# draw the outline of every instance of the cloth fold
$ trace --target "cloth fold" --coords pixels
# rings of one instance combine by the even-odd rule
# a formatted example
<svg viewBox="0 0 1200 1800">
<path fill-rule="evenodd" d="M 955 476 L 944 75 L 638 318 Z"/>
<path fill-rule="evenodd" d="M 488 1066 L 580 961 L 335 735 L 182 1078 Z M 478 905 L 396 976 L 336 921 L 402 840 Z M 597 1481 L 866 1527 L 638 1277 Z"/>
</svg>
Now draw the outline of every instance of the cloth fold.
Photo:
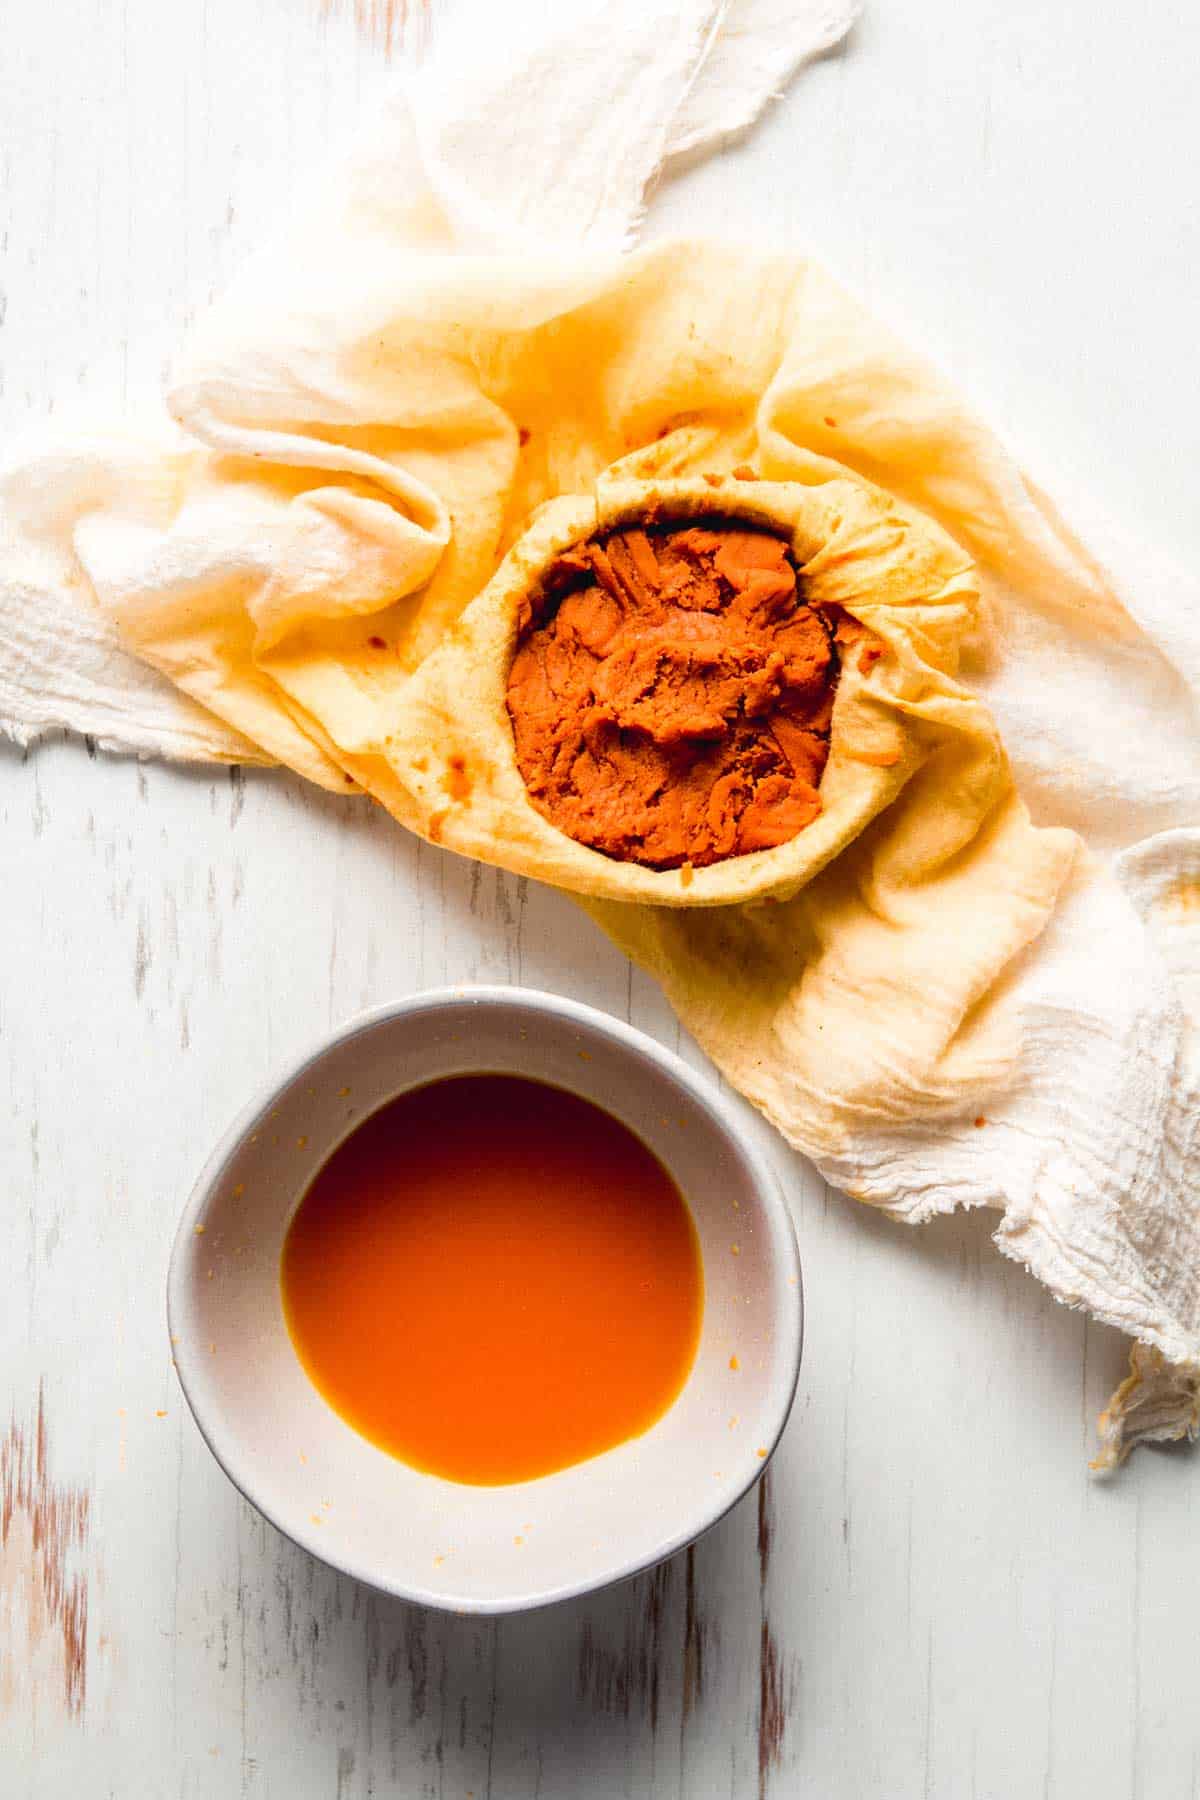
<svg viewBox="0 0 1200 1800">
<path fill-rule="evenodd" d="M 815 488 L 852 477 L 935 520 L 978 562 L 984 604 L 957 652 L 955 681 L 996 720 L 1016 784 L 976 807 L 967 856 L 923 862 L 913 849 L 947 789 L 972 777 L 936 752 L 861 839 L 782 905 L 698 908 L 587 901 L 608 932 L 659 978 L 684 1022 L 722 1069 L 836 1185 L 913 1223 L 961 1204 L 998 1210 L 997 1242 L 1064 1300 L 1128 1331 L 1142 1348 L 1101 1426 L 1104 1466 L 1141 1438 L 1195 1435 L 1200 1384 L 1200 756 L 1200 585 L 1029 476 L 947 387 L 809 259 L 688 242 L 623 256 L 656 172 L 746 126 L 795 66 L 846 31 L 850 5 L 627 2 L 568 21 L 532 7 L 511 32 L 460 0 L 431 54 L 271 254 L 257 257 L 192 339 L 150 433 L 24 456 L 0 480 L 0 728 L 25 743 L 58 726 L 143 754 L 285 763 L 334 790 L 367 789 L 409 826 L 426 823 L 387 748 L 409 684 L 538 508 L 559 494 L 589 494 L 608 469 L 671 439 L 682 475 L 753 461 L 770 480 Z M 1050 917 L 1065 874 L 1065 826 L 1086 844 Z"/>
</svg>

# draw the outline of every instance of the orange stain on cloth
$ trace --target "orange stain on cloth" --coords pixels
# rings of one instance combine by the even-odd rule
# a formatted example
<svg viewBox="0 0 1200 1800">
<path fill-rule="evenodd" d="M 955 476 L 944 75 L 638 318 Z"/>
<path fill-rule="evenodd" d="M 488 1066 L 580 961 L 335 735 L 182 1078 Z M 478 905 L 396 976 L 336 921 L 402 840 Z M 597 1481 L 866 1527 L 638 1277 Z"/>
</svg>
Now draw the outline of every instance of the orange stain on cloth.
<svg viewBox="0 0 1200 1800">
<path fill-rule="evenodd" d="M 319 13 L 322 18 L 344 14 L 352 16 L 359 31 L 368 40 L 380 46 L 388 53 L 405 45 L 406 39 L 414 27 L 427 25 L 431 9 L 430 0 L 319 0 Z"/>
</svg>

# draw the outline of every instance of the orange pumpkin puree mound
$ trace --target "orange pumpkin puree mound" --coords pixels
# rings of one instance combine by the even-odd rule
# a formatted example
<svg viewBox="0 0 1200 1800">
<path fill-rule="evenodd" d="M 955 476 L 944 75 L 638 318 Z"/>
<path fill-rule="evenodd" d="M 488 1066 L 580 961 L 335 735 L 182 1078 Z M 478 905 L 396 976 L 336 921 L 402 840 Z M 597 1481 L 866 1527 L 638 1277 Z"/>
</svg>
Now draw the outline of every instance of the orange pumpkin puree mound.
<svg viewBox="0 0 1200 1800">
<path fill-rule="evenodd" d="M 766 530 L 708 523 L 678 528 L 623 529 L 600 536 L 560 556 L 520 628 L 506 693 L 519 767 L 534 806 L 564 834 L 608 856 L 663 870 L 777 847 L 810 824 L 820 811 L 819 783 L 826 763 L 838 658 L 830 624 L 806 602 L 786 539 Z"/>
</svg>

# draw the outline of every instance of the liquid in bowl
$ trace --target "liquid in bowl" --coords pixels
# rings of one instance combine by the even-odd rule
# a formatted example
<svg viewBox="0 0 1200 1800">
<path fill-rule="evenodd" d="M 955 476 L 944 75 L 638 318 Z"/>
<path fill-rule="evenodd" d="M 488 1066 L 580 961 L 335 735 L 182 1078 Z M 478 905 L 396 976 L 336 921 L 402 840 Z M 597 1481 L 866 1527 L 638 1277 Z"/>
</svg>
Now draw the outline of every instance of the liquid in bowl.
<svg viewBox="0 0 1200 1800">
<path fill-rule="evenodd" d="M 334 1150 L 307 1189 L 289 1225 L 280 1262 L 284 1314 L 296 1354 L 324 1399 L 361 1435 L 411 1466 L 462 1484 L 491 1486 L 534 1479 L 586 1460 L 650 1429 L 683 1390 L 695 1358 L 704 1311 L 704 1278 L 697 1232 L 685 1199 L 666 1168 L 638 1137 L 610 1113 L 567 1090 L 521 1076 L 481 1073 L 450 1076 L 407 1091 L 376 1110 Z"/>
</svg>

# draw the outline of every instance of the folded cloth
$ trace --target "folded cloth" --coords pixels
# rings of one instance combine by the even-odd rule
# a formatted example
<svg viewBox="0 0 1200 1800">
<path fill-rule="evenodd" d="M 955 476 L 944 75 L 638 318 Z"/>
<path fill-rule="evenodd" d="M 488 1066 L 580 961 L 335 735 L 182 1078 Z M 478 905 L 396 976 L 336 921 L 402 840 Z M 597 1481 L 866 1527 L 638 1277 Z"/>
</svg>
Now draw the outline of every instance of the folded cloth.
<svg viewBox="0 0 1200 1800">
<path fill-rule="evenodd" d="M 593 496 L 652 457 L 655 474 L 689 478 L 749 460 L 772 484 L 830 494 L 840 482 L 890 499 L 896 516 L 934 519 L 978 568 L 982 599 L 947 647 L 935 605 L 910 620 L 911 676 L 937 669 L 937 716 L 890 804 L 849 847 L 796 891 L 715 907 L 591 896 L 585 904 L 622 946 L 657 975 L 684 1022 L 724 1072 L 840 1187 L 911 1222 L 964 1204 L 998 1210 L 997 1242 L 1066 1301 L 1135 1337 L 1133 1371 L 1103 1416 L 1100 1464 L 1111 1467 L 1137 1440 L 1195 1435 L 1200 1414 L 1200 796 L 1200 590 L 1073 504 L 1064 515 L 947 387 L 810 260 L 689 242 L 623 255 L 653 173 L 747 123 L 802 57 L 845 31 L 848 7 L 607 1 L 554 24 L 540 7 L 497 25 L 460 0 L 431 55 L 285 242 L 254 263 L 196 334 L 166 396 L 170 422 L 152 439 L 81 444 L 16 463 L 0 486 L 0 721 L 25 741 L 58 724 L 146 754 L 285 762 L 328 788 L 369 790 L 408 826 L 429 831 L 430 807 L 393 743 L 455 625 L 537 509 L 561 495 Z M 515 864 L 501 836 L 469 847 Z"/>
</svg>

